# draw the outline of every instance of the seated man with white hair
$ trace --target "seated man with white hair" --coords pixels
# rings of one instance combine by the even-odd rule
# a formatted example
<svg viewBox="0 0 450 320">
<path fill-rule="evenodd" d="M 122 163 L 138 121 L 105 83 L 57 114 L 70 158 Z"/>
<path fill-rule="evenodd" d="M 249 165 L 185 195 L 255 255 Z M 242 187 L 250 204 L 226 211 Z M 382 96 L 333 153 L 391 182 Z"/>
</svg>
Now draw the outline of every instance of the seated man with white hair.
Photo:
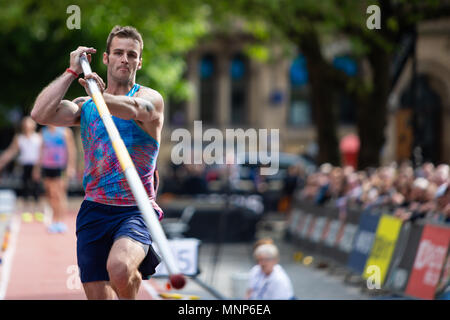
<svg viewBox="0 0 450 320">
<path fill-rule="evenodd" d="M 278 264 L 279 260 L 279 253 L 277 247 L 273 244 L 262 244 L 255 249 L 254 253 L 254 257 L 258 264 L 253 267 L 250 272 L 249 287 L 247 294 L 247 299 L 256 300 L 288 300 L 295 299 L 292 283 L 283 268 Z"/>
</svg>

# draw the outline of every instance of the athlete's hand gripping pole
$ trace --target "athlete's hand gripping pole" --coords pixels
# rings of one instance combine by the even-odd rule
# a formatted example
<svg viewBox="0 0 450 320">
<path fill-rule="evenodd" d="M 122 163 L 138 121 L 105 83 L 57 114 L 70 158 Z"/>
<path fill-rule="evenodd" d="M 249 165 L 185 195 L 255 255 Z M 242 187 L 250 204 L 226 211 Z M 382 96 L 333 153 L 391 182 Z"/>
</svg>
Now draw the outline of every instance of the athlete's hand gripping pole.
<svg viewBox="0 0 450 320">
<path fill-rule="evenodd" d="M 173 255 L 170 249 L 168 241 L 154 211 L 147 194 L 126 147 L 113 121 L 110 113 L 104 100 L 103 96 L 94 79 L 87 79 L 88 86 L 93 100 L 96 106 L 100 116 L 106 128 L 117 157 L 140 210 L 143 215 L 155 243 L 156 243 L 170 275 L 169 278 L 173 287 L 179 289 L 185 285 L 185 278 L 180 272 Z M 85 76 L 92 73 L 86 54 L 80 55 L 80 63 Z"/>
</svg>

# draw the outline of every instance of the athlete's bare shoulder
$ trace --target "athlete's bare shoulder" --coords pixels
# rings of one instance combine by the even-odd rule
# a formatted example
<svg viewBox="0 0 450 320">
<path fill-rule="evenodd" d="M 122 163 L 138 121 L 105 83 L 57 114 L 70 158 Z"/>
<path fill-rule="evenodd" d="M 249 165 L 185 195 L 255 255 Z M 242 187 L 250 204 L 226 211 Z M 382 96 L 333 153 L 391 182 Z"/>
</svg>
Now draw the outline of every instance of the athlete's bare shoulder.
<svg viewBox="0 0 450 320">
<path fill-rule="evenodd" d="M 154 99 L 163 99 L 161 94 L 157 91 L 151 88 L 145 86 L 141 86 L 137 92 L 136 95 L 138 97 L 150 96 L 151 97 Z"/>
<path fill-rule="evenodd" d="M 91 98 L 88 96 L 84 96 L 86 97 L 81 97 L 75 98 L 72 102 L 76 104 L 81 108 L 84 103 Z"/>
<path fill-rule="evenodd" d="M 145 99 L 151 102 L 155 108 L 157 112 L 158 112 L 162 113 L 164 109 L 164 101 L 162 95 L 157 91 L 151 88 L 143 86 L 141 86 L 141 87 L 138 91 L 137 90 L 136 97 Z"/>
</svg>

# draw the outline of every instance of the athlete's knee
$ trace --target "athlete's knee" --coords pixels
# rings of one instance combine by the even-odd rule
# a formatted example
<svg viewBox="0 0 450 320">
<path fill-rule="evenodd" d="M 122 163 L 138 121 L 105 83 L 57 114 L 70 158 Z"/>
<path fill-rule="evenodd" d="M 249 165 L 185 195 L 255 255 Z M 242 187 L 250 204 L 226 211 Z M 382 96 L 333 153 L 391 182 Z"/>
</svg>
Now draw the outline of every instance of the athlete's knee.
<svg viewBox="0 0 450 320">
<path fill-rule="evenodd" d="M 114 292 L 113 291 L 111 287 L 104 282 L 102 281 L 97 281 L 99 282 L 94 282 L 84 283 L 83 286 L 86 296 L 88 300 L 111 300 L 115 298 Z"/>
<path fill-rule="evenodd" d="M 108 259 L 107 268 L 110 280 L 116 288 L 123 289 L 131 285 L 135 282 L 136 272 L 135 268 L 133 268 L 125 261 L 115 258 Z"/>
</svg>

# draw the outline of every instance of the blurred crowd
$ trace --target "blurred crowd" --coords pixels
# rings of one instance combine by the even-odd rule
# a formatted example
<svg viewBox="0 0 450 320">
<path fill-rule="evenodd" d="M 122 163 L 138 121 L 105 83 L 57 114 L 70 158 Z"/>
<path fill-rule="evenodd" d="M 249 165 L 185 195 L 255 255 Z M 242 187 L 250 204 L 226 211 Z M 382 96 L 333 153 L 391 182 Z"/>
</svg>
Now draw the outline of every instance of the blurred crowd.
<svg viewBox="0 0 450 320">
<path fill-rule="evenodd" d="M 299 165 L 291 165 L 280 178 L 280 188 L 277 195 L 278 211 L 286 213 L 291 205 L 294 194 L 298 194 L 298 199 L 312 201 L 318 205 L 331 204 L 343 209 L 350 207 L 362 209 L 373 208 L 382 208 L 387 210 L 403 220 L 430 219 L 439 223 L 450 223 L 450 166 L 446 164 L 433 165 L 429 162 L 415 168 L 408 162 L 357 171 L 351 166 L 339 167 L 324 163 L 313 172 L 308 173 Z M 222 170 L 210 170 L 200 165 L 174 167 L 171 176 L 166 177 L 162 193 L 168 192 L 176 194 L 188 194 L 192 195 L 213 192 L 210 188 L 212 182 L 221 180 L 230 173 Z M 264 179 L 255 179 L 254 193 L 259 193 L 264 196 L 263 187 Z"/>
<path fill-rule="evenodd" d="M 317 171 L 307 176 L 305 182 L 305 186 L 299 190 L 300 199 L 312 201 L 319 205 L 332 201 L 339 207 L 344 208 L 348 206 L 363 208 L 385 208 L 404 221 L 425 218 L 440 223 L 450 223 L 450 167 L 446 164 L 441 164 L 436 166 L 431 163 L 425 163 L 419 167 L 415 168 L 408 161 L 399 165 L 395 164 L 356 172 L 351 166 L 343 167 L 334 167 L 329 164 L 322 164 Z"/>
</svg>

